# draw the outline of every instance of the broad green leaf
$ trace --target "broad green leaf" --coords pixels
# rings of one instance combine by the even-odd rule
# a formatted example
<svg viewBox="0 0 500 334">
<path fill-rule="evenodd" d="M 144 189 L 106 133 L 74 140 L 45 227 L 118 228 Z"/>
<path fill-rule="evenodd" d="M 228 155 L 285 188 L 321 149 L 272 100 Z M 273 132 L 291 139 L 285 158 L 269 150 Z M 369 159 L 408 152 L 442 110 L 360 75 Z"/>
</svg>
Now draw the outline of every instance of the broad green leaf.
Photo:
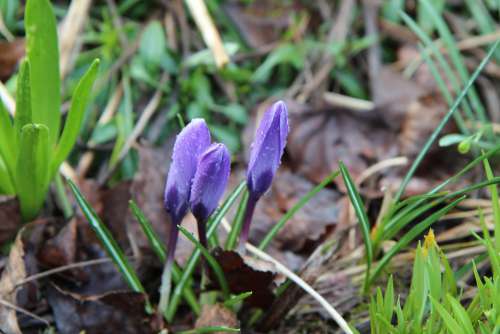
<svg viewBox="0 0 500 334">
<path fill-rule="evenodd" d="M 15 168 L 16 155 L 15 144 L 15 135 L 14 130 L 10 116 L 4 106 L 2 102 L 0 102 L 0 157 L 2 157 L 5 165 L 13 181 L 13 177 Z"/>
<path fill-rule="evenodd" d="M 59 52 L 56 25 L 56 19 L 49 0 L 28 0 L 26 5 L 25 18 L 26 41 L 27 55 L 31 66 L 30 70 L 31 86 L 31 96 L 33 111 L 32 116 L 33 122 L 43 124 L 48 128 L 50 147 L 55 145 L 59 134 L 60 122 L 60 108 L 61 104 L 60 87 Z"/>
<path fill-rule="evenodd" d="M 16 112 L 14 120 L 14 125 L 16 136 L 16 140 L 17 146 L 19 145 L 21 133 L 22 128 L 27 124 L 32 123 L 32 113 L 30 79 L 30 64 L 28 60 L 24 59 L 21 64 L 17 81 L 16 98 Z"/>
<path fill-rule="evenodd" d="M 71 151 L 76 141 L 80 131 L 87 105 L 91 96 L 92 88 L 99 69 L 99 60 L 96 59 L 79 82 L 76 88 L 73 96 L 71 105 L 64 128 L 64 129 L 54 155 L 51 166 L 51 177 L 55 174 L 60 165 L 67 157 Z"/>
<path fill-rule="evenodd" d="M 45 125 L 39 124 L 28 124 L 23 127 L 21 133 L 21 138 L 16 170 L 16 182 L 17 192 L 20 203 L 22 217 L 26 222 L 36 217 L 44 202 L 48 187 L 49 146 L 48 141 L 48 129 Z"/>
</svg>

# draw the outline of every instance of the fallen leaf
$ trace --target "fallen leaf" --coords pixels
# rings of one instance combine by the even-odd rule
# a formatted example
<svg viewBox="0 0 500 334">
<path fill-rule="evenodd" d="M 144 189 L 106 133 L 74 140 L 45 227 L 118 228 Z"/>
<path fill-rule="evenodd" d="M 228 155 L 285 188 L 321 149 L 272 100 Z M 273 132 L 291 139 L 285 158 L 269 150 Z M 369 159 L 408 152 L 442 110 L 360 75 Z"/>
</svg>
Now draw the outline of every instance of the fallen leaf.
<svg viewBox="0 0 500 334">
<path fill-rule="evenodd" d="M 338 210 L 337 203 L 340 196 L 335 191 L 328 189 L 323 189 L 306 203 L 300 210 L 295 213 L 273 240 L 273 243 L 277 248 L 301 252 L 309 241 L 318 241 L 324 235 L 327 228 L 335 225 L 338 220 Z M 282 167 L 275 177 L 271 190 L 257 205 L 251 229 L 251 240 L 260 241 L 283 216 L 308 192 L 316 185 Z"/>
<path fill-rule="evenodd" d="M 9 43 L 5 41 L 0 42 L 0 80 L 6 80 L 11 76 L 15 69 L 18 63 L 25 53 L 25 44 L 24 39 L 17 39 Z"/>
<path fill-rule="evenodd" d="M 245 300 L 245 304 L 253 307 L 266 308 L 270 306 L 274 299 L 274 295 L 272 291 L 275 276 L 274 272 L 270 270 L 271 266 L 261 264 L 257 265 L 255 261 L 245 260 L 237 252 L 231 251 L 227 251 L 217 248 L 213 251 L 213 255 L 221 266 L 229 286 L 230 291 L 234 294 L 240 294 L 244 292 L 252 291 L 252 295 Z M 212 282 L 217 281 L 212 276 Z"/>
<path fill-rule="evenodd" d="M 70 334 L 79 333 L 83 330 L 87 334 L 122 333 L 126 334 L 149 333 L 156 333 L 162 329 L 157 327 L 158 323 L 153 316 L 148 316 L 145 311 L 145 295 L 133 292 L 109 292 L 103 295 L 83 296 L 65 291 L 55 285 L 51 285 L 48 289 L 48 300 L 54 314 L 54 318 L 58 333 L 65 334 Z"/>
<path fill-rule="evenodd" d="M 222 326 L 232 328 L 239 328 L 239 322 L 235 314 L 230 310 L 222 305 L 217 303 L 213 305 L 203 305 L 201 313 L 195 324 L 195 328 L 209 327 Z M 222 334 L 227 332 L 216 332 L 214 333 Z"/>
<path fill-rule="evenodd" d="M 21 239 L 21 233 L 19 233 L 10 251 L 8 261 L 0 279 L 0 298 L 4 301 L 14 305 L 17 305 L 16 298 L 17 291 L 16 287 L 17 283 L 24 279 L 27 276 L 23 259 L 24 254 L 23 243 Z M 21 332 L 17 321 L 16 312 L 13 308 L 8 307 L 3 304 L 0 304 L 0 330 L 8 334 L 20 334 Z"/>
<path fill-rule="evenodd" d="M 21 226 L 22 222 L 20 215 L 19 206 L 18 200 L 14 197 L 6 196 L 0 196 L 0 244 L 4 244 L 9 241 L 10 241 L 15 237 L 16 233 Z"/>
<path fill-rule="evenodd" d="M 340 109 L 320 111 L 307 110 L 290 112 L 290 132 L 287 145 L 287 151 L 293 169 L 302 174 L 315 183 L 320 182 L 338 167 L 338 162 L 343 161 L 354 178 L 358 176 L 369 166 L 379 161 L 396 156 L 398 150 L 397 141 L 397 135 L 381 118 L 379 114 L 363 114 Z"/>
</svg>

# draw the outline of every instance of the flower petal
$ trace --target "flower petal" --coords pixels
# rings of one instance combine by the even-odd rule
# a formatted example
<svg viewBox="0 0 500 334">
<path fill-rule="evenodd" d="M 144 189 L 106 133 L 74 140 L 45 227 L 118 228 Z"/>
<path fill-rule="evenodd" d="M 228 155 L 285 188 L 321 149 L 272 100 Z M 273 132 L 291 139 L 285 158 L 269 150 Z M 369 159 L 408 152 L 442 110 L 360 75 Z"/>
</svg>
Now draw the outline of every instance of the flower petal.
<svg viewBox="0 0 500 334">
<path fill-rule="evenodd" d="M 190 199 L 191 209 L 195 217 L 200 221 L 204 222 L 213 212 L 216 208 L 221 197 L 227 185 L 230 173 L 230 163 L 231 161 L 229 152 L 224 144 L 212 144 L 200 157 L 191 190 L 191 197 Z"/>
<path fill-rule="evenodd" d="M 175 142 L 172 156 L 172 160 L 168 174 L 165 190 L 164 203 L 166 210 L 170 213 L 175 224 L 178 224 L 186 214 L 188 207 L 191 186 L 196 170 L 199 157 L 210 145 L 211 138 L 209 130 L 204 120 L 200 119 L 193 119 L 178 135 Z"/>
</svg>

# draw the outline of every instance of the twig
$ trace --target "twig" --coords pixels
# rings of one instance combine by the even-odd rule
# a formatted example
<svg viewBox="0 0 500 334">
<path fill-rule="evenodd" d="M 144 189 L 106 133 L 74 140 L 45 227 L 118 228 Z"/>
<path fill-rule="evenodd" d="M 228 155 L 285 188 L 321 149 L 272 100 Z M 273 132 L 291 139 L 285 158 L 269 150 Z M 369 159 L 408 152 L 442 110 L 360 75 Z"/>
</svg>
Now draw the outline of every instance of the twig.
<svg viewBox="0 0 500 334">
<path fill-rule="evenodd" d="M 368 178 L 373 175 L 387 168 L 391 167 L 400 166 L 404 166 L 408 164 L 408 158 L 401 156 L 403 157 L 397 157 L 383 160 L 373 165 L 366 169 L 357 177 L 356 182 L 358 185 L 364 182 Z"/>
<path fill-rule="evenodd" d="M 78 52 L 81 47 L 81 40 L 78 36 L 87 20 L 90 7 L 92 0 L 73 0 L 70 5 L 68 12 L 62 23 L 60 24 L 59 29 L 60 61 L 60 76 L 63 78 L 69 73 Z"/>
<path fill-rule="evenodd" d="M 35 314 L 27 310 L 17 306 L 3 299 L 0 299 L 0 304 L 4 305 L 6 307 L 14 309 L 16 311 L 26 315 L 39 321 L 44 323 L 46 326 L 50 326 L 50 324 L 46 319 L 42 318 Z"/>
<path fill-rule="evenodd" d="M 347 323 L 343 318 L 328 301 L 312 288 L 310 285 L 280 262 L 251 244 L 246 242 L 245 247 L 248 251 L 264 261 L 270 262 L 274 265 L 276 270 L 298 285 L 320 304 L 345 333 L 354 334 Z M 232 228 L 225 218 L 221 223 L 225 230 L 229 233 Z"/>
<path fill-rule="evenodd" d="M 334 107 L 340 107 L 347 108 L 353 110 L 364 112 L 372 111 L 375 107 L 375 104 L 371 101 L 364 100 L 344 95 L 332 92 L 326 92 L 322 95 L 325 102 Z"/>
<path fill-rule="evenodd" d="M 100 258 L 102 259 L 97 259 L 85 261 L 74 263 L 59 267 L 55 268 L 42 272 L 32 275 L 16 283 L 16 287 L 20 286 L 33 281 L 46 277 L 62 272 L 67 271 L 73 269 L 89 266 L 113 262 L 110 258 Z"/>
<path fill-rule="evenodd" d="M 363 0 L 363 13 L 365 24 L 366 36 L 375 37 L 375 43 L 370 46 L 368 50 L 368 72 L 370 84 L 370 89 L 372 96 L 374 96 L 376 102 L 379 95 L 380 97 L 380 92 L 381 86 L 378 79 L 381 66 L 381 53 L 379 41 L 379 35 L 377 23 L 379 5 L 374 0 Z"/>
<path fill-rule="evenodd" d="M 125 158 L 129 151 L 148 123 L 151 117 L 153 116 L 159 105 L 163 94 L 163 87 L 167 81 L 169 77 L 168 73 L 164 72 L 159 82 L 158 87 L 150 101 L 149 101 L 139 119 L 131 133 L 128 137 L 119 154 L 118 157 L 112 165 L 110 165 L 109 169 L 99 181 L 100 185 L 101 184 L 105 183 L 108 179 L 114 172 L 119 165 L 121 161 Z"/>
<path fill-rule="evenodd" d="M 202 35 L 204 41 L 207 46 L 212 52 L 217 67 L 222 67 L 229 62 L 229 58 L 224 48 L 221 37 L 212 20 L 203 0 L 185 0 L 187 6 L 192 15 L 197 26 Z"/>
</svg>

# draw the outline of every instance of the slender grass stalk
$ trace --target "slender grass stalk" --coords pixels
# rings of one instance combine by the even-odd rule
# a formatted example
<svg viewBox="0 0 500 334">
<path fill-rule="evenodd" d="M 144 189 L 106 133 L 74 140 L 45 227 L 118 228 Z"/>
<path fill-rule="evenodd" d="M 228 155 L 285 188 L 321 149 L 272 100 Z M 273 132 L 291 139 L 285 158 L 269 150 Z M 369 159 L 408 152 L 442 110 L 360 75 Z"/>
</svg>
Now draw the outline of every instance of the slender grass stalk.
<svg viewBox="0 0 500 334">
<path fill-rule="evenodd" d="M 400 13 L 403 20 L 408 26 L 420 39 L 425 45 L 426 49 L 423 53 L 425 58 L 427 55 L 427 50 L 429 50 L 436 58 L 444 73 L 448 79 L 452 87 L 453 90 L 457 95 L 460 91 L 460 80 L 456 77 L 455 73 L 451 67 L 446 60 L 443 54 L 439 50 L 435 43 L 432 40 L 419 26 L 410 16 L 403 12 Z M 475 119 L 472 109 L 468 103 L 467 99 L 464 99 L 462 106 L 467 117 L 470 121 L 474 121 Z M 449 106 L 452 107 L 452 102 L 449 102 Z M 445 92 L 448 92 L 447 88 Z M 440 74 L 438 77 L 440 78 Z"/>
<path fill-rule="evenodd" d="M 403 194 L 410 180 L 413 176 L 425 156 L 443 128 L 450 118 L 458 109 L 458 107 L 467 94 L 468 90 L 470 89 L 477 78 L 492 57 L 500 42 L 498 40 L 490 49 L 487 54 L 464 87 L 463 89 L 448 112 L 443 118 L 431 135 L 420 152 L 405 176 L 394 198 L 394 203 L 397 203 Z"/>
<path fill-rule="evenodd" d="M 495 249 L 497 253 L 500 253 L 500 212 L 499 197 L 497 188 L 497 184 L 493 183 L 488 187 L 490 192 L 494 217 L 494 239 Z M 487 180 L 491 181 L 495 179 L 492 169 L 487 158 L 483 161 L 486 177 L 487 175 Z"/>
<path fill-rule="evenodd" d="M 429 0 L 420 0 L 420 3 L 425 9 L 429 15 L 447 48 L 449 56 L 457 71 L 463 83 L 470 81 L 469 74 L 454 40 L 453 36 L 445 22 L 442 16 L 437 13 Z M 488 121 L 486 115 L 484 108 L 474 87 L 472 86 L 468 89 L 467 94 L 470 99 L 472 108 L 476 113 L 479 120 L 484 123 Z M 495 50 L 493 50 L 492 55 L 494 54 Z"/>
<path fill-rule="evenodd" d="M 419 235 L 423 233 L 427 229 L 435 222 L 461 202 L 466 197 L 463 196 L 456 199 L 452 202 L 443 208 L 437 211 L 419 223 L 415 226 L 407 233 L 387 252 L 377 264 L 374 269 L 369 281 L 369 285 L 371 285 L 381 272 L 383 269 L 396 253 L 404 247 L 406 246 Z"/>
<path fill-rule="evenodd" d="M 371 238 L 370 233 L 370 223 L 367 215 L 365 209 L 364 204 L 348 171 L 345 165 L 341 162 L 339 162 L 339 166 L 347 191 L 348 195 L 353 206 L 360 226 L 362 231 L 363 239 L 365 245 L 366 263 L 367 267 L 365 275 L 364 292 L 367 292 L 369 283 L 370 271 L 373 258 L 373 247 Z"/>
<path fill-rule="evenodd" d="M 249 194 L 247 189 L 244 190 L 243 196 L 238 207 L 238 209 L 234 219 L 233 226 L 227 238 L 225 245 L 225 250 L 232 250 L 236 246 L 237 242 L 243 223 L 244 216 L 247 203 L 248 202 Z"/>
</svg>

